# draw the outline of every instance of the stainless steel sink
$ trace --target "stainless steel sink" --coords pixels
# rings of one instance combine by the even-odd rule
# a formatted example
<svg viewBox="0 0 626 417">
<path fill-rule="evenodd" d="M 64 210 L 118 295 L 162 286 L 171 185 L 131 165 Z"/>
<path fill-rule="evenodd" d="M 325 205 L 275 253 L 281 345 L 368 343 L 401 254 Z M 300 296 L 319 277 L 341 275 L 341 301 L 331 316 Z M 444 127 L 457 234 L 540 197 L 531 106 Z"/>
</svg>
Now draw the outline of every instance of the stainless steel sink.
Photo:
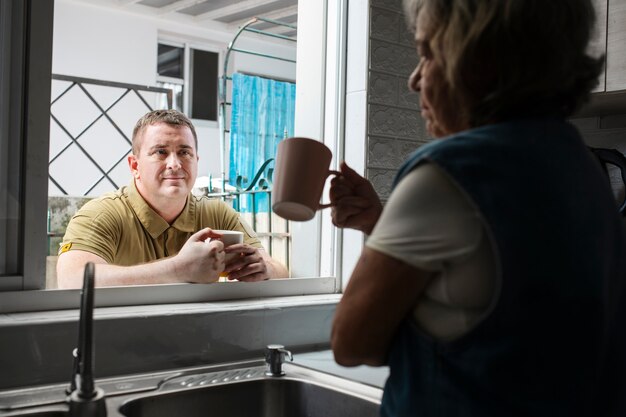
<svg viewBox="0 0 626 417">
<path fill-rule="evenodd" d="M 223 417 L 293 417 L 297 416 L 320 417 L 344 417 L 348 416 L 377 417 L 382 390 L 319 372 L 293 366 L 285 365 L 287 376 L 279 377 L 268 377 L 263 375 L 264 367 L 252 368 L 221 373 L 213 373 L 183 377 L 168 381 L 158 392 L 127 401 L 118 409 L 125 417 L 203 417 L 208 415 Z"/>
<path fill-rule="evenodd" d="M 286 379 L 284 380 L 265 380 L 234 383 L 218 386 L 197 388 L 142 398 L 128 402 L 120 410 L 126 417 L 169 417 L 180 416 L 190 417 L 212 415 L 226 417 L 244 416 L 273 417 L 308 416 L 313 417 L 378 416 L 378 404 L 337 391 L 310 383 Z"/>
<path fill-rule="evenodd" d="M 16 417 L 65 417 L 69 415 L 69 412 L 65 411 L 41 411 L 37 412 L 33 412 L 35 413 L 27 412 L 16 414 L 11 414 L 7 416 Z"/>
<path fill-rule="evenodd" d="M 249 361 L 123 377 L 97 381 L 99 386 L 105 391 L 108 417 L 190 417 L 210 415 L 216 417 L 287 417 L 295 416 L 322 417 L 377 417 L 382 394 L 382 389 L 294 364 L 284 364 L 285 376 L 275 377 L 266 375 L 266 365 L 261 361 Z M 69 415 L 64 393 L 65 385 L 52 386 L 0 394 L 0 417 L 65 417 Z"/>
<path fill-rule="evenodd" d="M 5 413 L 0 412 L 3 417 L 67 417 L 69 414 L 67 407 L 55 407 L 57 408 L 40 409 L 36 411 L 26 410 L 22 410 Z"/>
</svg>

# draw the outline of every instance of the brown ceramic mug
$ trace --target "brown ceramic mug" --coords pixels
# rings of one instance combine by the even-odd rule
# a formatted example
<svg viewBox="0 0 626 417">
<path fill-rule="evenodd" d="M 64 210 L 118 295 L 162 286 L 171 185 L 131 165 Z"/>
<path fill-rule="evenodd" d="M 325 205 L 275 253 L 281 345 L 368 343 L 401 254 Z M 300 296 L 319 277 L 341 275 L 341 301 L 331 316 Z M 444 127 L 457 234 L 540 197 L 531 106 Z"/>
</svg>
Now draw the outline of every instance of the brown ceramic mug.
<svg viewBox="0 0 626 417">
<path fill-rule="evenodd" d="M 328 170 L 332 159 L 332 151 L 321 142 L 313 139 L 298 137 L 284 139 L 278 145 L 275 167 L 272 197 L 272 211 L 286 220 L 303 221 L 312 219 L 318 209 L 328 207 L 330 204 L 321 204 L 320 202 L 325 182 L 329 175 L 341 175 L 336 171 Z"/>
</svg>

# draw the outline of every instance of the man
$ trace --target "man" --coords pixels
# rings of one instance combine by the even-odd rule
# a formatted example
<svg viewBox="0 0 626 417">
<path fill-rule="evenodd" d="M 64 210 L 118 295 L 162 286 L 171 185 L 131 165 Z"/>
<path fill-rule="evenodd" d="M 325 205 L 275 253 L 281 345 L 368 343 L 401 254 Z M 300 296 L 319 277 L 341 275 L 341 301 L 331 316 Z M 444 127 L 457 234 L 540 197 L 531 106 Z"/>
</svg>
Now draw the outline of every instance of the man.
<svg viewBox="0 0 626 417">
<path fill-rule="evenodd" d="M 220 200 L 192 196 L 191 191 L 197 175 L 197 136 L 191 121 L 181 113 L 174 110 L 157 110 L 147 114 L 138 121 L 133 131 L 132 152 L 127 159 L 133 178 L 129 186 L 104 195 L 85 204 L 70 221 L 60 247 L 57 268 L 58 284 L 60 288 L 79 288 L 82 284 L 84 266 L 88 261 L 96 264 L 96 286 L 133 285 L 183 282 L 206 283 L 217 281 L 221 272 L 227 273 L 230 280 L 255 281 L 289 276 L 287 269 L 269 256 L 252 230 L 233 209 Z M 214 230 L 237 230 L 244 233 L 244 243 L 230 246 L 225 249 Z M 223 260 L 227 252 L 241 254 L 226 265 Z"/>
</svg>

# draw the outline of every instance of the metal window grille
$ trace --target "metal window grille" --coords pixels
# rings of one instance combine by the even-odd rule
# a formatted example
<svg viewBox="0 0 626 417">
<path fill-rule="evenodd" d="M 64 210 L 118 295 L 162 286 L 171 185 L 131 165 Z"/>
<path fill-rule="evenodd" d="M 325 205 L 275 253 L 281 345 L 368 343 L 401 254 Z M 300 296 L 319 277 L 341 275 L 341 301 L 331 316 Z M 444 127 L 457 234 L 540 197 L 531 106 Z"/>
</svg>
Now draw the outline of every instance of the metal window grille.
<svg viewBox="0 0 626 417">
<path fill-rule="evenodd" d="M 52 146 L 49 161 L 49 182 L 63 195 L 79 195 L 88 196 L 95 192 L 99 194 L 96 187 L 101 184 L 108 189 L 115 189 L 119 187 L 111 173 L 122 165 L 131 149 L 131 136 L 121 127 L 119 121 L 132 117 L 135 121 L 144 114 L 154 109 L 148 100 L 157 103 L 157 98 L 145 96 L 166 95 L 169 109 L 172 104 L 172 90 L 164 88 L 121 83 L 53 74 L 53 89 L 59 93 L 51 100 L 51 127 L 61 138 L 53 151 Z M 74 181 L 65 181 L 57 168 L 76 163 L 77 156 L 83 158 L 83 163 L 95 168 L 96 175 L 92 183 L 81 190 L 69 188 Z M 114 140 L 115 135 L 119 145 L 119 156 L 108 157 L 106 162 L 96 152 L 88 150 L 94 141 L 107 143 L 96 143 L 101 146 L 112 144 Z M 100 133 L 106 128 L 106 138 Z"/>
<path fill-rule="evenodd" d="M 120 188 L 112 172 L 121 167 L 127 175 L 126 167 L 123 163 L 131 150 L 131 132 L 126 133 L 120 125 L 119 116 L 121 112 L 127 120 L 133 120 L 131 125 L 145 113 L 154 109 L 150 103 L 160 103 L 166 97 L 168 108 L 172 107 L 172 89 L 138 85 L 52 74 L 54 95 L 51 104 L 51 125 L 56 127 L 57 133 L 65 137 L 65 143 L 58 140 L 54 150 L 52 144 L 49 159 L 49 178 L 51 189 L 55 188 L 61 197 L 49 197 L 48 220 L 48 241 L 49 255 L 56 255 L 56 249 L 64 234 L 66 224 L 73 213 L 57 213 L 69 204 L 52 204 L 54 198 L 78 199 L 79 203 L 73 202 L 69 207 L 78 208 L 92 196 Z M 269 207 L 266 212 L 259 212 L 254 208 L 251 213 L 241 214 L 253 227 L 270 255 L 282 262 L 289 268 L 290 252 L 290 236 L 288 222 L 275 216 Z M 233 190 L 225 191 L 223 180 L 221 190 L 207 189 L 206 194 L 213 198 L 221 198 L 238 210 L 242 196 L 251 195 L 253 203 L 261 195 L 266 195 L 271 202 L 272 167 L 273 158 L 264 163 L 251 182 L 239 176 Z M 62 175 L 55 175 L 55 164 L 70 165 L 72 175 L 83 174 L 74 170 L 78 157 L 83 158 L 82 163 L 91 166 L 97 175 L 87 186 L 79 190 L 71 185 L 72 181 L 64 181 Z M 116 135 L 121 144 L 119 154 L 104 161 L 89 141 L 112 141 L 111 135 Z M 76 109 L 91 106 L 92 111 L 85 116 L 76 113 Z M 103 137 L 102 124 L 107 126 L 109 134 Z M 131 97 L 135 100 L 134 104 L 127 103 Z"/>
</svg>

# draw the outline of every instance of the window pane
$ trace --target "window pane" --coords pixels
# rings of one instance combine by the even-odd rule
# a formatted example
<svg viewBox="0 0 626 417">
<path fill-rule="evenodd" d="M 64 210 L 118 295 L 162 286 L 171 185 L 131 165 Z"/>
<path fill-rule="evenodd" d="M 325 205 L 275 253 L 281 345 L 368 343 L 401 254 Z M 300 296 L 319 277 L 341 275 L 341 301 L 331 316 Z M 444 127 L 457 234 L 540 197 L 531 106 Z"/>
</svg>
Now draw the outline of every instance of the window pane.
<svg viewBox="0 0 626 417">
<path fill-rule="evenodd" d="M 192 50 L 191 97 L 192 102 L 191 107 L 191 117 L 195 119 L 200 119 L 216 121 L 217 117 L 218 68 L 218 54 L 211 52 L 199 50 Z"/>
<path fill-rule="evenodd" d="M 20 272 L 18 267 L 19 253 L 18 249 L 20 245 L 19 236 L 18 232 L 21 220 L 20 215 L 20 203 L 19 198 L 21 187 L 21 182 L 19 176 L 9 174 L 12 172 L 18 172 L 19 162 L 19 154 L 9 141 L 4 128 L 6 124 L 4 120 L 0 120 L 3 130 L 0 140 L 0 241 L 7 243 L 0 245 L 0 276 L 5 275 L 14 275 Z M 0 104 L 0 108 L 6 108 L 4 104 Z"/>
<path fill-rule="evenodd" d="M 172 108 L 181 112 L 184 112 L 183 105 L 183 85 L 181 84 L 166 82 L 162 82 L 158 81 L 157 84 L 160 87 L 171 89 L 173 93 L 172 102 Z M 158 100 L 156 108 L 161 109 L 168 109 L 168 104 L 167 97 L 164 93 L 158 96 Z"/>
<path fill-rule="evenodd" d="M 20 123 L 14 119 L 20 116 L 21 97 L 17 95 L 16 84 L 21 83 L 20 67 L 14 64 L 17 58 L 21 56 L 22 50 L 18 48 L 11 49 L 12 36 L 22 29 L 17 18 L 15 23 L 11 22 L 12 13 L 18 17 L 23 12 L 22 7 L 14 2 L 0 2 L 0 50 L 3 54 L 0 62 L 0 230 L 0 276 L 17 274 L 21 272 L 18 265 L 20 244 L 18 231 L 20 227 L 20 199 L 22 183 L 20 176 L 15 174 L 21 172 L 20 160 L 21 148 L 21 140 L 10 140 L 11 137 L 19 138 L 21 133 Z"/>
<path fill-rule="evenodd" d="M 183 75 L 184 71 L 184 48 L 162 44 L 158 44 L 158 48 L 157 71 L 159 75 L 183 79 Z"/>
<path fill-rule="evenodd" d="M 46 180 L 48 171 L 45 162 L 48 150 L 50 99 L 50 86 L 52 35 L 52 12 L 54 4 L 52 0 L 41 1 L 3 0 L 0 4 L 0 277 L 0 290 L 42 289 L 45 277 L 46 217 Z"/>
</svg>

